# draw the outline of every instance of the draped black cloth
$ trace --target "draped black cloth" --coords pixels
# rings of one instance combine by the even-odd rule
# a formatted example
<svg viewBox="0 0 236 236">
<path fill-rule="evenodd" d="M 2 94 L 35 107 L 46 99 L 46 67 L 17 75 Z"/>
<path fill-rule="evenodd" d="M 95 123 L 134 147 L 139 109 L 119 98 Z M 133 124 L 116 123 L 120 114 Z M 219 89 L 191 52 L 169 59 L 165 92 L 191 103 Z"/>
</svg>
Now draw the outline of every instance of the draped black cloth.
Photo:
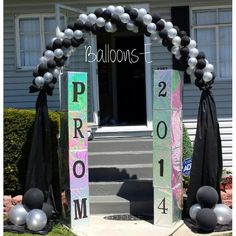
<svg viewBox="0 0 236 236">
<path fill-rule="evenodd" d="M 211 186 L 216 189 L 219 195 L 219 203 L 221 202 L 220 191 L 220 183 L 222 172 L 222 151 L 220 134 L 219 129 L 219 125 L 217 119 L 216 109 L 214 99 L 212 94 L 210 90 L 206 88 L 202 92 L 199 106 L 198 115 L 197 128 L 195 140 L 192 160 L 192 164 L 190 176 L 190 181 L 189 186 L 187 192 L 188 197 L 187 199 L 186 210 L 187 212 L 192 205 L 196 203 L 196 193 L 198 189 L 202 186 L 206 185 Z"/>
<path fill-rule="evenodd" d="M 44 193 L 47 198 L 49 193 L 50 187 L 52 180 L 52 158 L 51 137 L 50 124 L 47 103 L 47 95 L 44 91 L 40 91 L 37 98 L 36 107 L 36 113 L 32 141 L 30 153 L 28 160 L 28 163 L 26 176 L 25 191 L 33 187 L 41 189 Z"/>
</svg>

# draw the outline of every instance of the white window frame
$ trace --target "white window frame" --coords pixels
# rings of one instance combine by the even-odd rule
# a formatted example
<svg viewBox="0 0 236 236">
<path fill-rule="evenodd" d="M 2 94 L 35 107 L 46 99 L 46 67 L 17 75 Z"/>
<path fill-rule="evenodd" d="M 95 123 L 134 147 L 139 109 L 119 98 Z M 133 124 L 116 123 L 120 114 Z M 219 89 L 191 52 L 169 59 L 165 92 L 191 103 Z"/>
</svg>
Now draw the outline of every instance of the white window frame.
<svg viewBox="0 0 236 236">
<path fill-rule="evenodd" d="M 15 36 L 16 42 L 15 40 L 16 48 L 16 70 L 25 71 L 32 70 L 37 65 L 33 66 L 22 66 L 21 62 L 20 47 L 20 35 L 19 24 L 21 19 L 27 19 L 38 18 L 39 20 L 40 28 L 39 26 L 40 40 L 40 47 L 41 53 L 45 50 L 46 44 L 45 46 L 45 41 L 44 22 L 44 18 L 53 17 L 55 17 L 55 21 L 56 19 L 55 14 L 49 13 L 45 13 L 47 14 L 26 14 L 18 15 L 15 19 Z M 63 15 L 63 16 L 65 20 L 65 26 L 67 23 L 67 19 L 65 15 Z M 55 32 L 56 30 L 56 24 L 55 26 Z"/>
<path fill-rule="evenodd" d="M 190 12 L 190 23 L 191 31 L 190 29 L 191 34 L 191 38 L 195 39 L 194 38 L 194 30 L 196 29 L 211 28 L 215 28 L 216 32 L 216 58 L 217 72 L 216 70 L 217 75 L 216 77 L 217 81 L 230 81 L 232 80 L 232 76 L 228 78 L 223 78 L 219 76 L 220 74 L 220 62 L 219 47 L 220 43 L 219 42 L 219 27 L 224 26 L 231 26 L 232 28 L 232 23 L 215 24 L 203 25 L 193 25 L 193 12 L 199 10 L 210 10 L 227 9 L 231 9 L 233 15 L 233 10 L 231 5 L 223 5 L 219 6 L 215 6 L 197 7 L 191 7 Z M 209 63 L 211 63 L 210 61 Z"/>
</svg>

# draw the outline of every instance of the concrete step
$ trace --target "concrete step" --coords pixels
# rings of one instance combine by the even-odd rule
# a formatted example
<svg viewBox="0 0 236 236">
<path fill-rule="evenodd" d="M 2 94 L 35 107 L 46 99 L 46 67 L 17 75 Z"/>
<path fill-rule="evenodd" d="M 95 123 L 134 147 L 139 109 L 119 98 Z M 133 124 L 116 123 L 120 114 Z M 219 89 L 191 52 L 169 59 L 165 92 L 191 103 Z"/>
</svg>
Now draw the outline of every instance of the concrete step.
<svg viewBox="0 0 236 236">
<path fill-rule="evenodd" d="M 152 177 L 152 164 L 135 164 L 131 165 L 108 165 L 110 166 L 105 165 L 93 166 L 89 166 L 89 182 L 107 181 L 107 182 L 112 181 L 121 181 L 129 179 L 151 179 Z"/>
<path fill-rule="evenodd" d="M 147 179 L 145 180 L 128 180 L 120 182 L 90 182 L 89 185 L 90 196 L 102 196 L 117 195 L 125 198 L 131 196 L 152 196 L 153 192 L 152 179 Z"/>
<path fill-rule="evenodd" d="M 89 153 L 108 152 L 112 152 L 137 151 L 143 151 L 147 150 L 148 151 L 152 151 L 152 138 L 125 138 L 121 139 L 104 139 L 100 140 L 96 139 L 95 140 L 89 141 L 88 149 Z"/>
<path fill-rule="evenodd" d="M 89 152 L 88 160 L 89 162 L 89 166 L 100 165 L 108 165 L 131 164 L 152 164 L 152 151 L 128 151 L 124 152 L 103 152 L 93 153 Z"/>
<path fill-rule="evenodd" d="M 135 215 L 141 214 L 144 215 L 149 214 L 147 215 L 152 215 L 153 213 L 153 203 L 152 196 L 148 198 L 144 199 L 144 198 L 140 199 L 136 198 L 137 199 L 127 199 L 117 196 L 90 196 L 90 213 L 93 214 L 112 214 L 129 213 Z"/>
</svg>

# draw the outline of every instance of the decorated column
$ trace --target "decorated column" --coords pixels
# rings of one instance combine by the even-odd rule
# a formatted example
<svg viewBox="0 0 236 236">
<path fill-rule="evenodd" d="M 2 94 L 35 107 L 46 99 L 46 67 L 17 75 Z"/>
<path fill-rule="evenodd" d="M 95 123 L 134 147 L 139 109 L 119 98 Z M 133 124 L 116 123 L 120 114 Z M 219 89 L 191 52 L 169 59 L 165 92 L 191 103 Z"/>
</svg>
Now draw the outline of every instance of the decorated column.
<svg viewBox="0 0 236 236">
<path fill-rule="evenodd" d="M 182 80 L 178 71 L 170 70 L 154 70 L 153 97 L 153 176 L 154 198 L 154 224 L 161 226 L 171 226 L 179 220 L 181 219 L 182 200 L 183 196 L 182 191 L 182 174 L 181 170 L 182 166 L 182 92 Z"/>
<path fill-rule="evenodd" d="M 64 215 L 72 230 L 79 230 L 87 223 L 89 214 L 89 192 L 88 169 L 88 149 L 87 126 L 87 73 L 79 72 L 68 72 L 68 76 L 62 82 L 62 116 L 60 137 L 61 141 L 61 150 L 63 154 L 61 162 L 61 170 L 62 199 Z"/>
</svg>

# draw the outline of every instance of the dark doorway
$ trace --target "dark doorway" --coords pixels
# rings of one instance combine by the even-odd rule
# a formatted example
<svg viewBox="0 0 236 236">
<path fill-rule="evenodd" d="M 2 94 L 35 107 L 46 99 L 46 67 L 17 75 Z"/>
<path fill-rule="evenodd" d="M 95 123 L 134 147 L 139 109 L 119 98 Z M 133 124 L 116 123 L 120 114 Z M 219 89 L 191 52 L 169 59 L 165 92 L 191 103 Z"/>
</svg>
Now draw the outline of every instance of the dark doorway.
<svg viewBox="0 0 236 236">
<path fill-rule="evenodd" d="M 110 34 L 108 33 L 103 33 L 97 36 L 98 62 L 99 97 L 100 109 L 100 126 L 123 126 L 146 125 L 146 103 L 145 80 L 144 42 L 144 36 L 140 34 L 135 34 L 127 32 L 118 32 Z"/>
</svg>

